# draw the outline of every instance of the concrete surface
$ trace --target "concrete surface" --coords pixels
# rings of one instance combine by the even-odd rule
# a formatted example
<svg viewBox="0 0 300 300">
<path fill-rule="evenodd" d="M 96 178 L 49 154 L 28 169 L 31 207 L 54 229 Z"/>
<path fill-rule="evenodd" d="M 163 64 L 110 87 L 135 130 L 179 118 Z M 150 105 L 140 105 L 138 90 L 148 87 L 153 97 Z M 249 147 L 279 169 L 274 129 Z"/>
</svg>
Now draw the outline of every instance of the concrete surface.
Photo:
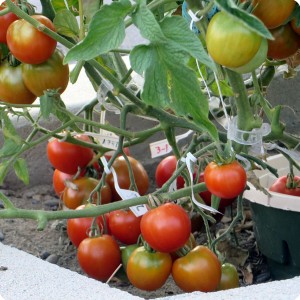
<svg viewBox="0 0 300 300">
<path fill-rule="evenodd" d="M 102 300 L 119 300 L 144 299 L 114 288 L 110 288 L 108 285 L 42 260 L 24 252 L 0 243 L 0 299 L 9 300 L 69 300 L 73 299 Z M 267 283 L 223 291 L 209 293 L 195 292 L 161 298 L 156 299 L 171 300 L 191 300 L 195 299 L 216 300 L 289 300 L 300 300 L 300 277 L 296 277 L 292 279 Z"/>
</svg>

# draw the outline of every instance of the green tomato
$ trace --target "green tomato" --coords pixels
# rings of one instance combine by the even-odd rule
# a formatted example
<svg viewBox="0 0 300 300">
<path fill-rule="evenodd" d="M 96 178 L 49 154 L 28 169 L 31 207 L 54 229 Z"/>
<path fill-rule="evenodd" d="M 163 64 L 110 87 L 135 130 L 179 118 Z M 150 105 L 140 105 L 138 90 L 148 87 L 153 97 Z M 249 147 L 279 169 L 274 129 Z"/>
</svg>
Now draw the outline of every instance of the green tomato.
<svg viewBox="0 0 300 300">
<path fill-rule="evenodd" d="M 262 37 L 247 27 L 241 22 L 225 12 L 218 12 L 211 20 L 207 28 L 206 39 L 207 49 L 212 58 L 219 64 L 229 68 L 235 68 L 243 66 L 251 60 L 256 54 L 262 42 Z"/>
</svg>

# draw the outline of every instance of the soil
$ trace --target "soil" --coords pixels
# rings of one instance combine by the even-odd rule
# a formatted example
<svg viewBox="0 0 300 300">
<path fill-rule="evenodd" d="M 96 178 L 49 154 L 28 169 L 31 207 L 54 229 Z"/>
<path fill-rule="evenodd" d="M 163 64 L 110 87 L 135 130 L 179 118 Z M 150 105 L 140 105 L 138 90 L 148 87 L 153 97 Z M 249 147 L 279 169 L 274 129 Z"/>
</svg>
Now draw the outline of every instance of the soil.
<svg viewBox="0 0 300 300">
<path fill-rule="evenodd" d="M 54 221 L 50 222 L 43 231 L 37 231 L 37 225 L 35 221 L 19 219 L 0 219 L 0 241 L 6 245 L 10 245 L 49 262 L 79 273 L 85 276 L 80 267 L 77 261 L 76 254 L 76 249 L 70 242 L 66 233 L 66 225 L 65 221 Z M 257 247 L 253 230 L 253 223 L 251 219 L 251 211 L 245 202 L 244 220 L 237 227 L 234 234 L 218 244 L 218 251 L 227 258 L 227 261 L 233 263 L 238 268 L 241 286 L 271 281 L 271 276 L 264 258 L 259 251 Z M 17 208 L 52 210 L 60 209 L 61 205 L 60 201 L 55 194 L 51 185 L 43 185 L 29 188 L 22 190 L 15 191 L 8 187 L 0 187 L 0 191 L 4 193 L 14 204 Z M 109 285 L 146 299 L 151 299 L 184 293 L 183 291 L 179 289 L 170 277 L 164 286 L 155 292 L 150 292 L 142 291 L 133 287 L 127 280 L 124 280 L 124 276 L 114 277 L 109 283 Z M 227 209 L 221 221 L 211 227 L 212 233 L 217 234 L 229 225 L 231 218 L 231 214 L 234 214 L 234 205 Z M 206 237 L 205 233 L 201 230 L 196 230 L 194 234 L 198 244 L 205 243 Z M 0 201 L 0 209 L 4 208 Z"/>
</svg>

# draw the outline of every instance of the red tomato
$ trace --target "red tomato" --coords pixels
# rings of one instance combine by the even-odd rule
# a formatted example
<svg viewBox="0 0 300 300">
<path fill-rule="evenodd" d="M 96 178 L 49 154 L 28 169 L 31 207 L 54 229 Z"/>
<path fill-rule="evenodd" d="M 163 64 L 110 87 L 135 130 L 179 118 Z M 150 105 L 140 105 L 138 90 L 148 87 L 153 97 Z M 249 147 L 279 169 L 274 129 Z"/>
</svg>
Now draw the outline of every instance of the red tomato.
<svg viewBox="0 0 300 300">
<path fill-rule="evenodd" d="M 65 206 L 70 209 L 75 209 L 82 204 L 86 204 L 92 191 L 95 189 L 99 182 L 99 181 L 93 178 L 86 177 L 82 177 L 72 181 L 65 189 L 62 196 Z M 106 204 L 111 202 L 111 191 L 109 186 L 107 185 L 101 187 L 101 204 Z M 98 197 L 98 193 L 94 193 L 92 198 L 94 203 L 96 203 Z"/>
<path fill-rule="evenodd" d="M 221 198 L 227 199 L 231 199 L 237 197 L 244 189 L 246 185 L 247 178 L 246 173 L 243 167 L 237 161 L 233 161 L 233 162 L 226 164 L 219 165 L 215 162 L 210 162 L 206 167 L 204 171 L 204 180 L 208 190 L 213 194 Z"/>
<path fill-rule="evenodd" d="M 227 199 L 222 198 L 220 199 L 219 208 L 220 210 L 224 211 L 225 207 L 226 207 L 232 204 L 236 199 L 236 196 L 235 198 Z M 207 191 L 201 192 L 199 194 L 204 201 L 207 205 L 211 206 L 211 200 L 212 194 L 208 189 Z M 199 183 L 204 182 L 204 173 L 201 173 L 199 177 Z"/>
<path fill-rule="evenodd" d="M 291 185 L 289 188 L 288 181 L 288 176 L 283 176 L 279 178 L 271 185 L 271 186 L 269 189 L 270 191 L 288 195 L 300 197 L 300 177 L 298 176 L 294 176 L 293 180 L 294 181 L 289 184 Z"/>
<path fill-rule="evenodd" d="M 224 263 L 222 266 L 222 272 L 220 282 L 217 289 L 220 290 L 225 290 L 239 287 L 239 276 L 237 270 L 235 266 L 229 263 Z"/>
<path fill-rule="evenodd" d="M 128 158 L 133 172 L 136 185 L 138 189 L 139 195 L 143 195 L 147 192 L 149 185 L 149 180 L 148 175 L 142 164 L 137 160 L 129 156 Z M 125 158 L 122 156 L 117 157 L 112 166 L 117 174 L 118 182 L 120 188 L 126 189 L 130 189 L 130 180 L 128 167 Z M 111 188 L 112 192 L 112 198 L 114 202 L 121 199 L 114 187 L 114 181 L 112 173 L 107 175 L 106 180 Z"/>
<path fill-rule="evenodd" d="M 283 24 L 289 17 L 294 9 L 296 4 L 295 0 L 253 0 L 252 3 L 254 8 L 253 13 L 256 16 L 264 23 L 266 27 L 270 29 L 275 28 Z"/>
<path fill-rule="evenodd" d="M 296 53 L 298 49 L 300 46 L 300 38 L 298 34 L 293 30 L 290 23 L 287 23 L 287 24 L 276 28 L 271 30 L 270 31 L 274 38 L 274 40 L 268 40 L 268 51 L 267 56 L 273 59 L 280 60 L 280 59 L 284 59 Z"/>
<path fill-rule="evenodd" d="M 78 168 L 84 169 L 92 159 L 94 155 L 94 153 L 92 149 L 78 145 L 67 142 L 61 141 L 55 138 L 49 141 L 47 145 L 47 152 L 48 158 L 53 167 L 65 173 L 73 175 L 77 173 Z M 90 142 L 89 137 L 85 135 L 78 135 L 76 138 L 83 141 Z"/>
<path fill-rule="evenodd" d="M 8 13 L 2 16 L 0 16 L 0 43 L 5 43 L 6 45 L 6 36 L 7 30 L 10 24 L 19 19 L 18 16 L 17 16 L 11 12 Z M 6 8 L 5 2 L 0 5 L 0 11 L 4 9 L 5 8 Z"/>
<path fill-rule="evenodd" d="M 119 247 L 117 243 L 114 238 L 109 235 L 102 235 L 102 236 L 86 238 L 80 244 L 78 248 L 77 255 L 78 261 L 80 266 L 85 273 L 90 277 L 104 282 L 108 280 L 121 263 L 121 252 Z"/>
<path fill-rule="evenodd" d="M 181 247 L 186 243 L 190 236 L 191 230 L 191 221 L 186 211 L 180 206 L 176 204 L 172 203 L 166 203 L 149 211 L 142 216 L 140 227 L 141 225 L 141 232 L 144 239 L 154 250 L 162 252 L 173 252 L 177 250 Z"/>
<path fill-rule="evenodd" d="M 72 180 L 74 175 L 67 174 L 62 172 L 57 169 L 55 169 L 53 175 L 53 187 L 56 194 L 56 195 L 60 197 L 66 186 L 65 185 L 66 180 Z"/>
<path fill-rule="evenodd" d="M 23 19 L 15 21 L 8 27 L 6 38 L 7 38 L 7 44 L 12 54 L 19 60 L 24 63 L 33 64 L 39 64 L 44 62 L 49 59 L 55 50 L 56 49 L 57 41 L 52 38 L 41 31 L 40 31 Z M 50 19 L 42 15 L 32 15 L 31 17 L 53 31 L 55 30 L 54 26 Z"/>
<path fill-rule="evenodd" d="M 73 244 L 77 249 L 83 239 L 90 237 L 89 236 L 89 234 L 90 228 L 94 219 L 93 217 L 83 217 L 85 218 L 80 218 L 68 219 L 67 222 L 67 234 L 70 240 Z M 104 217 L 100 216 L 96 218 L 96 222 L 98 226 L 100 231 L 102 231 L 104 226 L 103 218 Z M 94 204 L 90 204 L 86 205 L 82 205 L 76 208 L 76 210 L 79 210 L 87 208 L 93 205 Z"/>
<path fill-rule="evenodd" d="M 155 175 L 156 183 L 159 188 L 163 186 L 163 185 L 173 174 L 176 169 L 177 163 L 177 161 L 176 156 L 172 155 L 173 156 L 168 156 L 163 159 L 157 166 Z M 183 188 L 185 183 L 183 177 L 179 176 L 177 178 L 177 189 Z"/>
<path fill-rule="evenodd" d="M 21 65 L 16 67 L 10 66 L 8 62 L 0 63 L 0 100 L 4 102 L 15 104 L 32 104 L 37 97 L 29 91 L 25 85 L 23 80 L 22 75 Z"/>
<path fill-rule="evenodd" d="M 65 90 L 69 81 L 69 68 L 68 64 L 64 65 L 63 62 L 64 56 L 62 52 L 58 50 L 56 50 L 49 59 L 42 63 L 38 64 L 22 64 L 22 76 L 25 84 L 28 89 L 34 94 L 39 97 L 43 95 L 45 90 L 52 89 L 58 90 L 61 95 Z"/>
<path fill-rule="evenodd" d="M 109 213 L 109 228 L 112 235 L 118 240 L 123 243 L 128 245 L 137 243 L 137 241 L 140 235 L 141 231 L 140 227 L 141 217 L 136 217 L 131 210 L 116 210 Z"/>
<path fill-rule="evenodd" d="M 216 256 L 210 249 L 205 246 L 200 245 L 191 250 L 187 255 L 177 259 L 173 264 L 172 271 L 172 275 L 175 282 L 183 291 L 188 292 L 199 291 L 206 292 L 210 292 L 216 290 L 220 281 L 221 277 L 221 264 Z"/>
<path fill-rule="evenodd" d="M 128 260 L 126 269 L 128 278 L 131 283 L 136 287 L 142 290 L 153 291 L 158 289 L 163 286 L 169 276 L 171 272 L 172 266 L 172 261 L 171 257 L 169 253 L 153 252 L 149 252 L 142 246 L 133 251 Z"/>
</svg>

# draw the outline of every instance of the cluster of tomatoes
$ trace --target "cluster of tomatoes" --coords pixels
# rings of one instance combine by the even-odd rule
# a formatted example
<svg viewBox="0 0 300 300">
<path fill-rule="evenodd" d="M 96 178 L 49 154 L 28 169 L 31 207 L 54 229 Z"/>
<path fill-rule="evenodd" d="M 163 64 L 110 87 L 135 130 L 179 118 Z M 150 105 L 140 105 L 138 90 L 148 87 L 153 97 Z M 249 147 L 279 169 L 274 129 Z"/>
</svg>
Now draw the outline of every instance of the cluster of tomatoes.
<svg viewBox="0 0 300 300">
<path fill-rule="evenodd" d="M 208 26 L 206 36 L 207 49 L 212 58 L 218 63 L 239 73 L 247 73 L 252 71 L 264 63 L 266 58 L 276 60 L 283 60 L 291 56 L 296 53 L 300 46 L 300 26 L 297 27 L 297 22 L 293 12 L 299 7 L 294 0 L 239 0 L 244 4 L 251 4 L 252 8 L 252 14 L 259 18 L 269 30 L 274 39 L 265 39 L 230 15 L 224 12 L 218 12 L 211 20 Z"/>
<path fill-rule="evenodd" d="M 192 231 L 192 224 L 190 216 L 180 205 L 169 202 L 148 210 L 143 216 L 137 216 L 129 209 L 116 210 L 95 218 L 90 217 L 67 219 L 67 235 L 77 249 L 77 257 L 82 270 L 89 276 L 98 280 L 105 282 L 120 268 L 122 273 L 126 275 L 131 284 L 140 289 L 151 291 L 162 287 L 168 278 L 172 276 L 176 284 L 184 291 L 213 291 L 217 289 L 225 289 L 239 286 L 239 278 L 236 268 L 232 265 L 227 263 L 222 265 L 217 257 L 208 247 L 201 245 L 197 246 Z M 47 153 L 50 162 L 55 169 L 53 176 L 53 185 L 56 192 L 62 199 L 66 208 L 79 210 L 87 209 L 95 205 L 104 204 L 120 200 L 120 196 L 116 193 L 113 175 L 107 173 L 105 183 L 100 190 L 101 197 L 96 191 L 102 174 L 102 168 L 95 157 L 95 152 L 86 144 L 75 144 L 53 138 L 47 143 Z M 132 169 L 136 185 L 140 195 L 144 195 L 148 191 L 149 181 L 147 172 L 139 161 L 130 156 L 129 151 L 126 147 L 126 153 Z M 156 181 L 159 188 L 171 177 L 175 170 L 177 162 L 175 156 L 168 156 L 161 161 L 157 167 L 156 174 Z M 112 166 L 116 172 L 119 186 L 124 189 L 130 189 L 129 171 L 125 158 L 121 156 L 115 159 Z M 73 137 L 79 142 L 92 143 L 93 141 L 87 135 L 78 135 Z M 184 184 L 183 177 L 178 177 L 177 182 L 178 188 L 182 188 Z M 89 168 L 94 170 L 94 177 L 90 177 Z M 227 206 L 233 199 L 223 200 Z"/>
<path fill-rule="evenodd" d="M 39 30 L 24 19 L 20 19 L 10 11 L 8 13 L 0 17 L 0 42 L 4 48 L 8 50 L 8 55 L 1 55 L 0 72 L 0 101 L 15 104 L 32 104 L 36 98 L 42 96 L 46 90 L 52 89 L 57 91 L 61 94 L 67 87 L 69 80 L 69 66 L 63 64 L 64 55 L 61 51 L 57 49 L 57 41 L 53 39 L 43 32 L 43 28 L 48 28 L 54 31 L 55 29 L 51 20 L 42 15 L 31 15 L 32 18 L 41 24 Z M 0 7 L 1 11 L 7 6 L 3 3 Z"/>
</svg>

